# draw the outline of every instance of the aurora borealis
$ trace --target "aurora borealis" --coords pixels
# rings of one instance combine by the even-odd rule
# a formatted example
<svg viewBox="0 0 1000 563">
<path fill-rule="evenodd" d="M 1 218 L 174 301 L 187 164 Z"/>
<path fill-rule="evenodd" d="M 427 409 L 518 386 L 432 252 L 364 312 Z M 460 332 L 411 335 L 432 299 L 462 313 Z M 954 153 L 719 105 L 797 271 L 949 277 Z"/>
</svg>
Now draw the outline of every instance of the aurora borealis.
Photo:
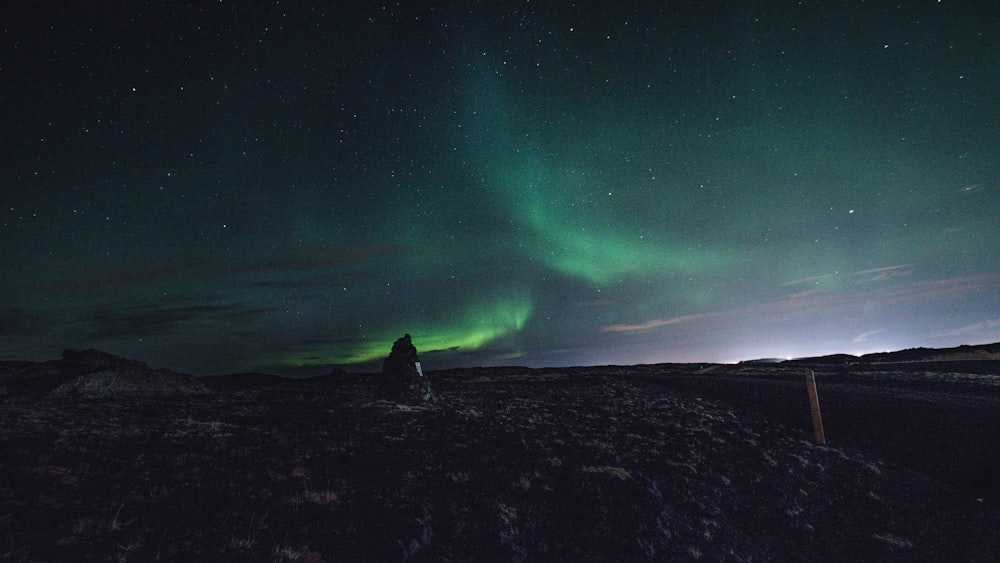
<svg viewBox="0 0 1000 563">
<path fill-rule="evenodd" d="M 409 331 L 427 369 L 481 365 L 541 366 L 725 361 L 1000 342 L 1000 9 L 986 3 L 928 1 L 904 3 L 686 2 L 606 3 L 231 3 L 135 3 L 113 9 L 68 2 L 4 8 L 0 49 L 4 168 L 0 228 L 0 359 L 51 359 L 65 348 L 93 348 L 196 374 L 243 371 L 320 373 L 332 366 L 375 367 L 397 337 Z"/>
</svg>

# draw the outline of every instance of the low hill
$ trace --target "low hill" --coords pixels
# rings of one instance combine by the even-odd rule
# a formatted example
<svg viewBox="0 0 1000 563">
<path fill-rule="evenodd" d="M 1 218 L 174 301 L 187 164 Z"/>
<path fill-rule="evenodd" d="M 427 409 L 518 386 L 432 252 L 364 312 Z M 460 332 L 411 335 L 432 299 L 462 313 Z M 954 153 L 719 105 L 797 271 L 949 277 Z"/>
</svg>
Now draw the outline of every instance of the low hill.
<svg viewBox="0 0 1000 563">
<path fill-rule="evenodd" d="M 58 397 L 128 397 L 133 396 L 154 397 L 199 394 L 207 393 L 208 389 L 198 378 L 166 369 L 153 369 L 144 362 L 127 359 L 105 352 L 91 349 L 81 351 L 65 350 L 62 359 L 40 363 L 20 361 L 0 363 L 0 384 L 4 385 L 7 394 L 47 394 Z"/>
<path fill-rule="evenodd" d="M 925 362 L 1000 361 L 1000 343 L 977 345 L 965 345 L 949 348 L 925 348 L 921 347 L 888 352 L 871 353 L 858 356 L 847 354 L 836 354 L 812 357 L 796 358 L 783 363 L 820 365 L 873 364 Z"/>
</svg>

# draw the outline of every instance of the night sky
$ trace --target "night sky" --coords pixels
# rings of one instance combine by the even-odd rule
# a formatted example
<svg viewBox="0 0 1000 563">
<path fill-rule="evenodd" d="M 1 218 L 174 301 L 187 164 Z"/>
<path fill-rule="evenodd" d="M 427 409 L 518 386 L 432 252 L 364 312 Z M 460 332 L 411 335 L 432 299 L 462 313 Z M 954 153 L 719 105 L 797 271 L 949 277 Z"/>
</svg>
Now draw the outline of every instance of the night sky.
<svg viewBox="0 0 1000 563">
<path fill-rule="evenodd" d="M 26 2 L 1 9 L 2 192 L 0 198 L 0 359 L 54 359 L 66 348 L 92 348 L 195 374 L 246 371 L 323 374 L 333 366 L 376 370 L 396 338 L 410 332 L 425 369 L 487 365 L 543 366 L 728 361 L 1000 342 L 1000 9 L 992 2 L 916 0 L 905 2 L 544 2 L 200 2 L 189 8 L 174 2 Z"/>
</svg>

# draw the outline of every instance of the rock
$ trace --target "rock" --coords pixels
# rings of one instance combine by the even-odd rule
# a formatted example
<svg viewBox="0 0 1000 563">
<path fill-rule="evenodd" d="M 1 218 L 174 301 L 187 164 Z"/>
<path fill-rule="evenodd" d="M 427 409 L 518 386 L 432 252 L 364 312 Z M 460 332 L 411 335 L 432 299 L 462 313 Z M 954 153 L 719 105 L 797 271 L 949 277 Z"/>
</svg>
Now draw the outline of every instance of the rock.
<svg viewBox="0 0 1000 563">
<path fill-rule="evenodd" d="M 81 375 L 57 387 L 51 394 L 58 397 L 158 397 L 201 394 L 209 392 L 204 384 L 193 376 L 175 373 L 168 370 L 136 369 L 129 368 L 119 369 L 112 368 Z"/>
<path fill-rule="evenodd" d="M 125 358 L 93 349 L 80 351 L 66 349 L 61 359 L 41 363 L 25 361 L 0 361 L 0 395 L 76 397 L 158 397 L 209 393 L 203 381 L 195 376 L 178 373 L 165 369 L 153 369 L 144 362 Z"/>
<path fill-rule="evenodd" d="M 384 394 L 403 401 L 431 401 L 434 397 L 428 377 L 424 376 L 420 367 L 416 349 L 412 343 L 410 334 L 406 334 L 393 344 L 392 350 L 384 362 L 378 388 Z"/>
<path fill-rule="evenodd" d="M 69 379 L 51 391 L 52 396 L 101 397 L 118 397 L 122 396 L 135 397 L 157 397 L 208 393 L 208 390 L 204 383 L 193 376 L 177 373 L 164 369 L 153 370 L 144 362 L 122 358 L 111 354 L 95 350 L 74 351 L 65 350 L 61 366 L 63 374 Z"/>
</svg>

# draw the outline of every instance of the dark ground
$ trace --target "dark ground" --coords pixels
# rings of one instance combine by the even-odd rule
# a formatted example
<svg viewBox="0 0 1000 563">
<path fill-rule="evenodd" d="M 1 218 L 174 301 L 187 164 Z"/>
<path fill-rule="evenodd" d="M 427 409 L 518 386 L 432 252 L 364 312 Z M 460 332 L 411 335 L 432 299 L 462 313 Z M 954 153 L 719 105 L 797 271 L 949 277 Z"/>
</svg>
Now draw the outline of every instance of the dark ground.
<svg viewBox="0 0 1000 563">
<path fill-rule="evenodd" d="M 996 505 L 1000 505 L 1000 377 L 994 380 L 966 375 L 971 381 L 960 381 L 954 372 L 869 371 L 866 378 L 856 371 L 847 376 L 827 368 L 817 368 L 821 408 L 827 441 L 830 446 L 847 446 L 863 451 L 878 452 L 884 459 L 934 477 Z M 655 379 L 659 384 L 669 389 L 716 400 L 739 409 L 746 409 L 793 426 L 811 428 L 803 377 L 804 368 L 753 375 L 752 368 L 724 367 L 705 374 L 681 375 Z"/>
<path fill-rule="evenodd" d="M 994 561 L 1000 559 L 1000 508 L 997 491 L 1000 398 L 995 377 L 817 371 L 829 446 L 814 446 L 801 369 L 727 366 L 702 373 L 699 366 L 649 366 L 638 368 L 575 368 L 571 370 L 473 370 L 432 374 L 437 402 L 423 407 L 380 399 L 373 378 L 346 376 L 290 383 L 262 377 L 249 387 L 232 378 L 209 381 L 211 393 L 187 397 L 85 399 L 13 393 L 0 400 L 0 557 L 16 561 L 116 560 L 299 561 L 428 559 L 432 560 L 900 560 Z"/>
</svg>

